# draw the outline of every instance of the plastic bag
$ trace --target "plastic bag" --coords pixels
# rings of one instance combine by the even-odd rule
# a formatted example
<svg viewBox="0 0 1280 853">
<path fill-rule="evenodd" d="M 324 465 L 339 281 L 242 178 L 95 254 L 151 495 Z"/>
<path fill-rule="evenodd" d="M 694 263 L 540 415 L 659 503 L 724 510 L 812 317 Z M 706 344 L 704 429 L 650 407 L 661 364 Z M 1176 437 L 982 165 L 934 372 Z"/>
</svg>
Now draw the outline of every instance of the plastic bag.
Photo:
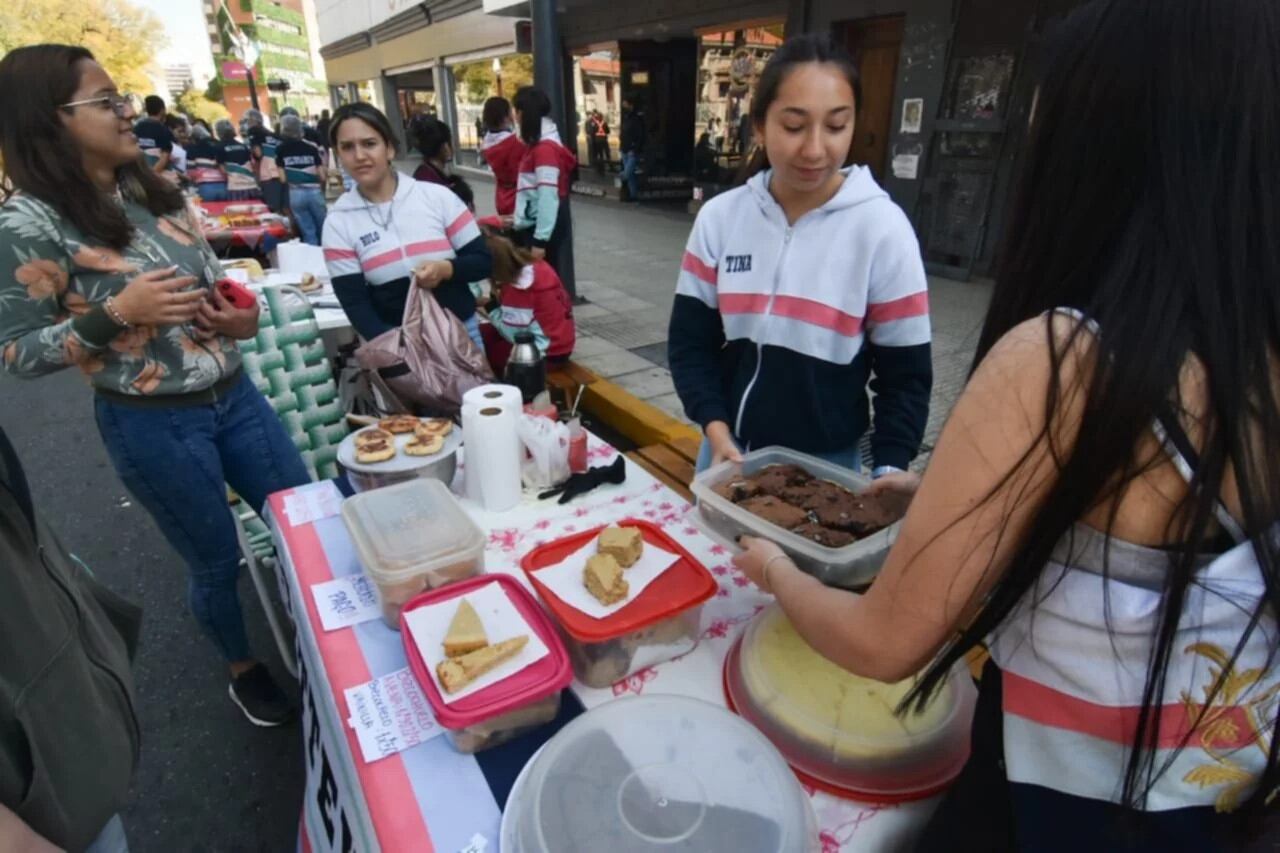
<svg viewBox="0 0 1280 853">
<path fill-rule="evenodd" d="M 568 461 L 570 432 L 567 425 L 544 417 L 525 414 L 521 416 L 516 431 L 527 455 L 522 465 L 522 480 L 524 487 L 532 489 L 548 489 L 566 480 L 570 474 Z"/>
</svg>

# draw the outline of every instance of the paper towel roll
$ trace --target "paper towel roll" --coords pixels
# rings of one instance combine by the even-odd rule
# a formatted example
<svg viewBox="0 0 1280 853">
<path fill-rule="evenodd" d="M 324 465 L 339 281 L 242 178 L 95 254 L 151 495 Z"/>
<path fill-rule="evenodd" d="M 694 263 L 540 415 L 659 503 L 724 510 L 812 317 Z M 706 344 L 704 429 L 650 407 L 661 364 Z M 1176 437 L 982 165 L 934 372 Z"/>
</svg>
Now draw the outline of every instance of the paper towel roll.
<svg viewBox="0 0 1280 853">
<path fill-rule="evenodd" d="M 472 389 L 464 394 L 462 410 L 463 433 L 465 452 L 464 494 L 468 499 L 484 506 L 481 484 L 483 477 L 481 470 L 484 463 L 477 443 L 479 439 L 475 432 L 476 410 L 488 406 L 493 406 L 519 414 L 523 411 L 523 401 L 519 389 L 514 386 L 497 383 L 488 383 Z M 518 455 L 522 447 L 513 428 L 512 435 L 512 444 Z M 472 452 L 471 447 L 476 447 L 478 451 Z"/>
<path fill-rule="evenodd" d="M 477 426 L 477 418 L 478 404 L 467 402 L 465 398 L 461 411 L 463 439 L 464 446 L 463 450 L 465 467 L 464 472 L 464 494 L 471 501 L 483 505 L 480 468 L 482 464 Z"/>
<path fill-rule="evenodd" d="M 489 383 L 472 389 L 464 394 L 463 404 L 474 403 L 480 406 L 497 406 L 504 409 L 512 409 L 518 412 L 523 410 L 523 400 L 520 390 L 514 386 L 496 383 Z"/>
<path fill-rule="evenodd" d="M 489 512 L 501 512 L 511 509 L 519 503 L 521 496 L 521 448 L 516 431 L 519 413 L 494 405 L 471 409 L 472 435 L 474 443 L 468 443 L 468 459 L 479 459 L 478 478 L 481 503 Z M 470 473 L 471 467 L 470 460 L 467 467 Z"/>
</svg>

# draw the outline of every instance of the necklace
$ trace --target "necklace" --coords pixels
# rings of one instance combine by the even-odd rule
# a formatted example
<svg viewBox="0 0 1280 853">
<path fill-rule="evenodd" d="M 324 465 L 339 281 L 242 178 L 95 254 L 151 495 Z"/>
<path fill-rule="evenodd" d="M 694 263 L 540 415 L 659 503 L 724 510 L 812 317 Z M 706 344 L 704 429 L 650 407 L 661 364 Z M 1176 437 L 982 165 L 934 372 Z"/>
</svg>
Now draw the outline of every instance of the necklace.
<svg viewBox="0 0 1280 853">
<path fill-rule="evenodd" d="M 377 205 L 372 204 L 357 187 L 357 191 L 365 204 L 365 209 L 372 221 L 383 231 L 389 231 L 394 217 L 394 208 L 395 194 L 398 189 L 398 172 L 393 171 L 394 180 L 393 187 L 393 194 L 388 203 L 388 209 L 385 221 L 380 220 L 377 214 Z"/>
</svg>

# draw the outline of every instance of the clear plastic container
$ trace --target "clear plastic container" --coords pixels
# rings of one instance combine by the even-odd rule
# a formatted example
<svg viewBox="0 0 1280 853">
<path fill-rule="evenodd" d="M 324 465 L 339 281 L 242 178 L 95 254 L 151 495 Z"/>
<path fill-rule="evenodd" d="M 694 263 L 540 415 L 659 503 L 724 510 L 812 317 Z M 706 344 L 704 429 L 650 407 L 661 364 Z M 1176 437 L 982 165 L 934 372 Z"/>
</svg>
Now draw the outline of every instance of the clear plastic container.
<svg viewBox="0 0 1280 853">
<path fill-rule="evenodd" d="M 366 574 L 378 589 L 384 623 L 398 631 L 400 610 L 411 599 L 423 591 L 475 576 L 483 571 L 485 536 L 466 514 L 444 483 L 429 479 L 417 479 L 353 496 L 343 503 L 342 514 Z"/>
<path fill-rule="evenodd" d="M 478 577 L 422 594 L 406 605 L 405 612 L 459 598 L 489 583 L 499 584 L 529 628 L 548 648 L 548 655 L 511 676 L 470 695 L 449 701 L 436 689 L 410 630 L 402 633 L 407 661 L 434 712 L 456 749 L 469 754 L 498 746 L 554 720 L 559 712 L 563 690 L 573 677 L 566 650 L 560 642 L 552 622 L 533 597 L 516 579 L 503 573 Z"/>
<path fill-rule="evenodd" d="M 914 678 L 891 685 L 855 676 L 821 657 L 801 639 L 776 603 L 757 615 L 731 650 L 725 662 L 725 689 L 731 705 L 775 744 L 806 782 L 833 792 L 863 800 L 895 802 L 924 798 L 941 791 L 958 775 L 968 758 L 970 730 L 977 694 L 966 666 L 960 662 L 921 714 L 911 712 L 900 718 L 893 711 L 914 683 Z"/>
<path fill-rule="evenodd" d="M 622 609 L 603 619 L 594 618 L 564 603 L 537 579 L 537 570 L 557 564 L 600 534 L 601 527 L 539 546 L 525 556 L 521 565 L 561 630 L 577 679 L 589 687 L 606 688 L 642 669 L 673 659 L 693 649 L 699 640 L 702 604 L 715 593 L 717 586 L 714 577 L 692 555 L 653 523 L 629 518 L 616 524 L 640 529 L 645 541 L 679 556 L 679 560 Z"/>
<path fill-rule="evenodd" d="M 777 750 L 754 729 L 721 707 L 686 697 L 655 695 L 610 701 L 578 717 L 548 741 L 522 772 L 508 797 L 499 846 L 504 853 L 632 853 L 815 853 L 821 849 L 816 822 L 809 800 Z"/>
<path fill-rule="evenodd" d="M 459 752 L 472 754 L 504 744 L 554 720 L 560 711 L 562 690 L 551 695 L 505 714 L 455 730 L 446 728 L 446 734 Z"/>
<path fill-rule="evenodd" d="M 869 487 L 870 479 L 845 468 L 787 448 L 773 446 L 746 453 L 741 463 L 726 461 L 711 467 L 696 476 L 690 488 L 696 500 L 696 521 L 709 536 L 724 545 L 735 547 L 738 537 L 744 534 L 766 538 L 778 544 L 800 569 L 831 586 L 853 589 L 866 587 L 879 572 L 900 528 L 899 522 L 841 548 L 828 548 L 766 521 L 717 494 L 713 488 L 735 477 L 754 475 L 766 467 L 777 464 L 792 464 L 801 467 L 818 479 L 830 481 L 857 494 Z"/>
</svg>

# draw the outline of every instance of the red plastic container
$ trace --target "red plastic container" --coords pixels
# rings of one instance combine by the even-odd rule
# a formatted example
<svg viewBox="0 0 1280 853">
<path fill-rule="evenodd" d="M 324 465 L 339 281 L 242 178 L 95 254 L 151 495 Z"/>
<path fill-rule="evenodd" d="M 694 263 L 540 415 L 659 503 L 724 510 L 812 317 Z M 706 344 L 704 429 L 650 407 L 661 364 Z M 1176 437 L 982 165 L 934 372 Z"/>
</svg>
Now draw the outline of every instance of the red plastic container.
<svg viewBox="0 0 1280 853">
<path fill-rule="evenodd" d="M 626 519 L 615 524 L 639 529 L 645 542 L 677 555 L 680 559 L 623 608 L 605 619 L 596 619 L 566 604 L 538 580 L 537 571 L 557 564 L 598 536 L 604 526 L 545 544 L 530 551 L 520 564 L 562 631 L 576 677 L 590 687 L 607 687 L 642 669 L 685 654 L 696 645 L 700 630 L 701 605 L 716 593 L 717 584 L 710 572 L 677 542 L 657 526 L 644 520 Z"/>
<path fill-rule="evenodd" d="M 573 678 L 570 660 L 553 624 L 535 600 L 517 580 L 504 573 L 480 576 L 422 593 L 403 607 L 401 633 L 408 663 L 436 716 L 460 752 L 473 753 L 496 746 L 554 719 L 559 711 L 561 692 Z M 476 693 L 447 703 L 436 686 L 409 630 L 404 627 L 403 615 L 418 608 L 455 599 L 490 583 L 499 584 L 523 619 L 549 650 L 548 655 L 517 673 Z"/>
</svg>

